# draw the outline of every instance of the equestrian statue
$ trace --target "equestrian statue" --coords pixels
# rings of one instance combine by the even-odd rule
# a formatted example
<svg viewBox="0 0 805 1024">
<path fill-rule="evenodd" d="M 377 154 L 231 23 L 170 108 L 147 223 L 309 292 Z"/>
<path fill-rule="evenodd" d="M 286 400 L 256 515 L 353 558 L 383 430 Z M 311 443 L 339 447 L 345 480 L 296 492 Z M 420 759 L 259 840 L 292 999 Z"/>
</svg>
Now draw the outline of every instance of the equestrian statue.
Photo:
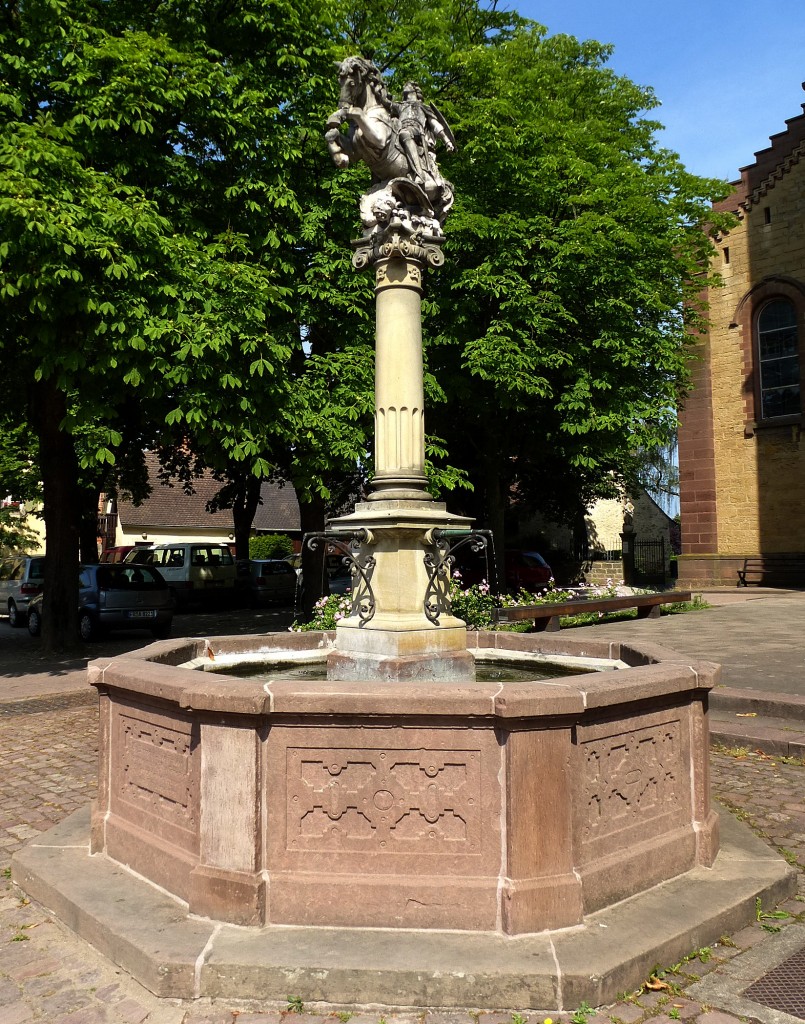
<svg viewBox="0 0 805 1024">
<path fill-rule="evenodd" d="M 328 119 L 325 139 L 335 164 L 341 168 L 362 160 L 372 171 L 372 185 L 359 204 L 364 238 L 354 243 L 360 248 L 392 233 L 429 239 L 435 242 L 443 238 L 442 226 L 454 200 L 452 184 L 442 176 L 436 161 L 436 145 L 440 142 L 449 153 L 455 149 L 455 141 L 447 123 L 434 105 L 423 102 L 422 89 L 413 81 L 405 84 L 401 103 L 392 99 L 378 70 L 372 62 L 360 57 L 349 57 L 339 64 L 340 99 L 338 108 Z"/>
</svg>

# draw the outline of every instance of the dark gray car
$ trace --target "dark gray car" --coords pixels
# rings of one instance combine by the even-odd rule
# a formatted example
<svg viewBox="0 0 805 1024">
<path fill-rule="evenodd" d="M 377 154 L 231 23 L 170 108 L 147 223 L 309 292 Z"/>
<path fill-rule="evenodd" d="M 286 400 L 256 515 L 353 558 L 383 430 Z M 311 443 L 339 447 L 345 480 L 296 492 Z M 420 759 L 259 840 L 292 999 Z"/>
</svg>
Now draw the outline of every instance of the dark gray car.
<svg viewBox="0 0 805 1024">
<path fill-rule="evenodd" d="M 251 559 L 249 565 L 250 597 L 253 604 L 265 604 L 274 603 L 282 605 L 294 605 L 297 586 L 297 574 L 287 560 L 265 560 Z"/>
<path fill-rule="evenodd" d="M 147 629 L 157 638 L 168 637 L 171 629 L 175 602 L 171 590 L 157 570 L 150 566 L 123 563 L 82 566 L 79 579 L 79 633 L 82 640 L 89 641 L 105 630 L 130 629 Z M 43 599 L 40 595 L 31 602 L 28 613 L 28 630 L 35 637 L 41 632 Z"/>
<path fill-rule="evenodd" d="M 9 624 L 13 627 L 21 627 L 27 622 L 29 603 L 42 590 L 44 571 L 44 556 L 17 555 L 8 557 L 0 561 L 0 612 L 8 612 Z"/>
</svg>

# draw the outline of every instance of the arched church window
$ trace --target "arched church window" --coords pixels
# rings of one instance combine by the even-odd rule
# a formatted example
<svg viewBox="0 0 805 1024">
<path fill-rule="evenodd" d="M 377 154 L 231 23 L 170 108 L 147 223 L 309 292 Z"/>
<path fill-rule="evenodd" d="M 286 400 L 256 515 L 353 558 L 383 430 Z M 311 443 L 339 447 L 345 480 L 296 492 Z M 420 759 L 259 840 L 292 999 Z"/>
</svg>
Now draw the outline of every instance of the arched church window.
<svg viewBox="0 0 805 1024">
<path fill-rule="evenodd" d="M 775 298 L 763 305 L 757 318 L 758 361 L 761 404 L 761 418 L 765 420 L 779 417 L 799 414 L 801 410 L 800 391 L 800 371 L 796 309 L 787 299 Z"/>
</svg>

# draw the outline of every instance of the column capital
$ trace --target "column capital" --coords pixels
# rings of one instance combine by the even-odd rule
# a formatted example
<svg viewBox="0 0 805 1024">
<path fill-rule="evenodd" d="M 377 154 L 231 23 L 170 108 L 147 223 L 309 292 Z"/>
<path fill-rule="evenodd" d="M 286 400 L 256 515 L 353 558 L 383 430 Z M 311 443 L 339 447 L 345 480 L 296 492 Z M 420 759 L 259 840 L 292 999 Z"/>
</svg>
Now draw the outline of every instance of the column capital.
<svg viewBox="0 0 805 1024">
<path fill-rule="evenodd" d="M 353 240 L 352 244 L 355 249 L 352 261 L 357 270 L 370 266 L 375 266 L 395 260 L 403 260 L 410 263 L 438 267 L 444 264 L 444 255 L 441 247 L 444 236 L 417 231 L 410 233 L 396 225 L 366 237 Z"/>
</svg>

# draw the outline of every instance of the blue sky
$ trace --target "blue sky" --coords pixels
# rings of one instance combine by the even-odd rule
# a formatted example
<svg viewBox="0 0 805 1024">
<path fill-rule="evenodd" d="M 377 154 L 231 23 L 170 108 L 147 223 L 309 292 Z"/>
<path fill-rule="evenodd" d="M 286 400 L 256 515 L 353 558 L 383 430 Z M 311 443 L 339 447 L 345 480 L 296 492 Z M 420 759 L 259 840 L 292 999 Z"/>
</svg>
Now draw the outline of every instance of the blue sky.
<svg viewBox="0 0 805 1024">
<path fill-rule="evenodd" d="M 663 105 L 650 115 L 667 126 L 661 136 L 662 144 L 678 152 L 687 168 L 697 174 L 735 180 L 741 166 L 753 161 L 755 152 L 768 146 L 768 136 L 785 130 L 785 120 L 800 114 L 805 95 L 800 85 L 805 79 L 805 0 L 730 0 L 676 0 L 672 3 L 645 0 L 502 0 L 500 7 L 512 8 L 546 26 L 550 34 L 563 33 L 614 44 L 615 50 L 609 66 L 640 84 L 652 87 Z"/>
</svg>

